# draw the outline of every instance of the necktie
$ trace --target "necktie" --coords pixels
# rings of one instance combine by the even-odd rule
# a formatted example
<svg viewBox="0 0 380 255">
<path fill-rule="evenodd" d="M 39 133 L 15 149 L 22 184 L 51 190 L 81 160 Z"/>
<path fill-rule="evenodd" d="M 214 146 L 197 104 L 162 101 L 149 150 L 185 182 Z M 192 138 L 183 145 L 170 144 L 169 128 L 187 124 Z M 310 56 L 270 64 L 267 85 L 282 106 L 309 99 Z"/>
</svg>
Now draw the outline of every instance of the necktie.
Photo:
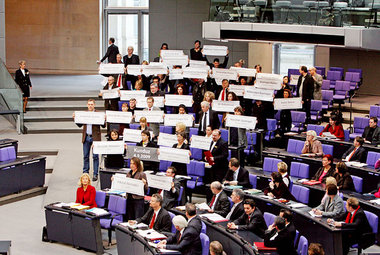
<svg viewBox="0 0 380 255">
<path fill-rule="evenodd" d="M 206 122 L 207 118 L 207 112 L 205 112 L 202 126 L 202 131 L 205 132 L 206 130 L 206 126 L 207 120 Z"/>
<path fill-rule="evenodd" d="M 349 162 L 353 156 L 354 155 L 357 148 L 355 147 L 352 153 L 351 154 L 351 155 L 348 160 Z"/>
<path fill-rule="evenodd" d="M 210 203 L 210 206 L 209 206 L 211 209 L 215 201 L 216 197 L 214 194 L 213 197 Z"/>
<path fill-rule="evenodd" d="M 225 99 L 224 100 L 225 96 L 225 89 L 223 89 L 222 96 L 221 95 L 221 100 L 224 101 Z"/>
<path fill-rule="evenodd" d="M 226 219 L 230 220 L 231 217 L 234 210 L 236 206 L 236 205 L 235 203 L 226 217 Z"/>
<path fill-rule="evenodd" d="M 182 234 L 180 232 L 179 235 L 177 243 L 180 243 L 181 238 Z"/>
<path fill-rule="evenodd" d="M 251 216 L 248 216 L 248 223 L 250 223 L 250 220 Z"/>
<path fill-rule="evenodd" d="M 152 229 L 154 225 L 156 217 L 156 213 L 154 213 L 151 221 L 149 225 L 149 228 Z"/>
</svg>

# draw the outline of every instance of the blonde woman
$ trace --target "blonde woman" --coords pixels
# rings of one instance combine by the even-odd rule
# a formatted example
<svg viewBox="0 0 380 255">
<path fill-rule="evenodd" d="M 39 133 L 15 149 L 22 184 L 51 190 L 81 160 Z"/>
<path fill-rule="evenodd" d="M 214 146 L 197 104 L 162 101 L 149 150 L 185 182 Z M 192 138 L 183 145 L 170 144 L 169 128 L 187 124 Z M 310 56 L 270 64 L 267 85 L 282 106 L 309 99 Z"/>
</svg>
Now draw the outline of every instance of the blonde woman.
<svg viewBox="0 0 380 255">
<path fill-rule="evenodd" d="M 210 110 L 211 109 L 213 100 L 215 99 L 215 95 L 214 93 L 210 91 L 206 91 L 204 95 L 203 101 L 205 101 L 209 102 L 210 106 Z"/>
<path fill-rule="evenodd" d="M 306 154 L 310 157 L 319 157 L 323 155 L 323 151 L 321 142 L 317 140 L 317 135 L 315 131 L 313 130 L 308 130 L 306 134 L 306 140 L 303 148 L 301 152 L 301 154 Z"/>
<path fill-rule="evenodd" d="M 20 67 L 15 73 L 15 81 L 19 86 L 22 91 L 23 95 L 23 110 L 24 114 L 26 111 L 26 107 L 28 102 L 28 98 L 30 97 L 30 88 L 32 88 L 32 84 L 31 83 L 29 74 L 29 70 L 25 68 L 26 66 L 26 61 L 24 60 L 20 60 L 19 63 L 19 67 Z"/>
<path fill-rule="evenodd" d="M 96 188 L 91 185 L 91 181 L 90 177 L 88 173 L 83 173 L 80 178 L 78 183 L 78 187 L 76 195 L 76 203 L 79 203 L 83 205 L 87 205 L 91 208 L 93 207 L 97 207 L 96 200 L 95 202 L 96 192 Z"/>
</svg>

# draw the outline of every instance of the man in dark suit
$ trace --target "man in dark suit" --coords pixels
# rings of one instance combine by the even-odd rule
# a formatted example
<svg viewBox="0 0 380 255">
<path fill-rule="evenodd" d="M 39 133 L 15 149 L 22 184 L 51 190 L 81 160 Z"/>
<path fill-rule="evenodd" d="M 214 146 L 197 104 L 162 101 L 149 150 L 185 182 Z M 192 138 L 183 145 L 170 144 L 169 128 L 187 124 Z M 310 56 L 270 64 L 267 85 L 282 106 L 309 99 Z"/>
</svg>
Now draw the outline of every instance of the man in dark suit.
<svg viewBox="0 0 380 255">
<path fill-rule="evenodd" d="M 210 188 L 213 194 L 213 196 L 209 204 L 210 210 L 207 211 L 211 213 L 216 213 L 224 217 L 226 217 L 230 210 L 230 203 L 227 194 L 223 191 L 223 187 L 221 183 L 217 181 L 213 181 L 215 182 L 212 182 Z"/>
<path fill-rule="evenodd" d="M 106 53 L 103 58 L 99 61 L 97 62 L 99 63 L 103 62 L 107 57 L 108 63 L 117 63 L 116 57 L 118 53 L 119 55 L 119 50 L 117 46 L 115 44 L 114 46 L 115 39 L 111 37 L 109 40 L 109 46 Z"/>
<path fill-rule="evenodd" d="M 362 136 L 363 136 L 365 142 L 368 142 L 374 145 L 380 145 L 380 127 L 377 126 L 378 121 L 377 117 L 371 117 L 369 121 L 369 126 L 365 127 L 364 131 Z"/>
<path fill-rule="evenodd" d="M 232 192 L 231 197 L 232 201 L 234 204 L 231 209 L 229 213 L 227 214 L 226 218 L 230 220 L 230 221 L 234 221 L 236 220 L 244 214 L 244 205 L 243 207 L 244 192 L 240 189 L 234 189 Z"/>
<path fill-rule="evenodd" d="M 212 141 L 210 145 L 210 151 L 212 155 L 210 159 L 213 163 L 213 164 L 210 170 L 210 174 L 211 180 L 209 181 L 217 181 L 221 182 L 224 177 L 225 176 L 228 169 L 228 146 L 227 142 L 222 139 L 220 130 L 216 129 L 212 131 Z"/>
<path fill-rule="evenodd" d="M 303 109 L 306 113 L 307 118 L 306 122 L 307 124 L 310 120 L 310 116 L 311 100 L 313 99 L 314 87 L 314 80 L 308 72 L 306 66 L 301 66 L 299 70 L 300 74 L 297 85 L 297 96 L 302 98 Z"/>
<path fill-rule="evenodd" d="M 296 236 L 296 229 L 292 220 L 293 220 L 293 216 L 292 212 L 287 209 L 281 209 L 279 215 L 280 217 L 284 218 L 285 222 L 285 228 L 290 234 L 292 238 L 292 243 L 294 243 L 294 240 Z"/>
<path fill-rule="evenodd" d="M 227 224 L 227 227 L 231 229 L 235 229 L 239 230 L 250 231 L 262 238 L 264 237 L 264 233 L 267 228 L 265 221 L 261 212 L 255 205 L 255 203 L 253 199 L 246 199 L 244 202 L 244 208 L 245 214 L 244 214 L 236 220 Z"/>
<path fill-rule="evenodd" d="M 347 213 L 343 213 L 343 214 L 333 219 L 335 220 L 329 219 L 327 220 L 329 224 L 331 224 L 338 228 L 347 229 L 343 233 L 342 239 L 343 247 L 343 254 L 346 255 L 349 251 L 349 247 L 357 243 L 364 244 L 360 246 L 365 249 L 371 244 L 371 238 L 368 238 L 371 236 L 372 230 L 365 213 L 364 213 L 363 209 L 359 206 L 359 202 L 357 198 L 351 197 L 347 200 L 346 205 Z M 367 238 L 363 238 L 363 234 L 367 234 Z M 372 241 L 374 242 L 374 235 Z M 344 223 L 340 222 L 344 220 Z M 367 247 L 362 247 L 366 245 Z"/>
<path fill-rule="evenodd" d="M 185 213 L 186 217 L 188 220 L 188 227 L 191 227 L 195 229 L 198 234 L 198 236 L 201 232 L 202 227 L 202 223 L 200 218 L 196 213 L 196 209 L 195 205 L 191 203 L 187 203 L 185 206 Z"/>
<path fill-rule="evenodd" d="M 173 178 L 172 187 L 171 185 L 171 190 L 167 191 L 168 190 L 159 190 L 159 193 L 163 198 L 162 208 L 169 209 L 175 206 L 179 195 L 181 186 L 180 182 L 176 179 L 175 180 L 176 171 L 175 167 L 171 166 L 166 170 L 166 176 L 171 177 Z"/>
<path fill-rule="evenodd" d="M 118 110 L 118 104 L 119 98 L 114 98 L 116 99 L 104 99 L 104 106 L 105 110 L 119 111 Z M 115 85 L 115 80 L 113 76 L 109 76 L 108 78 L 108 82 L 103 88 L 103 90 L 109 90 L 116 89 L 118 88 L 116 84 Z M 100 94 L 99 92 L 99 97 L 102 97 L 103 95 L 102 91 Z"/>
<path fill-rule="evenodd" d="M 229 162 L 229 169 L 226 175 L 223 180 L 223 184 L 236 185 L 242 186 L 245 188 L 251 188 L 251 185 L 249 181 L 249 172 L 245 169 L 242 167 L 240 167 L 240 163 L 238 159 L 236 158 L 231 158 Z"/>
<path fill-rule="evenodd" d="M 227 94 L 229 90 L 229 81 L 227 79 L 223 79 L 222 82 L 222 86 L 217 86 L 216 91 L 216 92 L 215 96 L 217 100 L 223 101 L 227 101 Z"/>
<path fill-rule="evenodd" d="M 139 56 L 134 54 L 133 53 L 134 49 L 132 46 L 128 46 L 127 52 L 129 53 L 123 57 L 123 62 L 126 69 L 128 65 L 139 65 L 140 63 Z M 127 81 L 131 81 L 132 89 L 134 89 L 136 78 L 137 80 L 137 76 L 129 75 L 127 73 L 124 86 L 124 89 L 127 89 Z"/>
<path fill-rule="evenodd" d="M 90 166 L 89 161 L 90 151 L 92 147 L 93 143 L 93 141 L 101 141 L 101 136 L 100 125 L 84 124 L 75 124 L 79 127 L 83 126 L 82 131 L 83 154 L 83 173 L 89 173 Z M 97 181 L 98 177 L 99 159 L 98 154 L 93 154 L 93 177 L 92 181 Z M 91 112 L 97 111 L 95 109 L 95 100 L 93 99 L 89 99 L 87 103 L 88 111 Z M 75 113 L 73 113 L 73 118 L 75 118 Z M 102 125 L 103 129 L 106 125 Z"/>
<path fill-rule="evenodd" d="M 161 248 L 172 250 L 176 250 L 180 251 L 184 255 L 202 255 L 202 246 L 199 234 L 193 227 L 189 226 L 186 220 L 183 216 L 177 215 L 172 220 L 173 224 L 177 230 L 174 236 L 171 236 L 166 240 L 161 241 L 156 247 Z"/>
<path fill-rule="evenodd" d="M 220 123 L 217 112 L 210 109 L 210 105 L 208 101 L 205 101 L 201 102 L 201 107 L 202 111 L 200 111 L 198 115 L 200 116 L 199 121 L 198 135 L 205 135 L 207 126 L 211 125 L 212 129 L 212 130 L 217 129 L 220 127 Z"/>
<path fill-rule="evenodd" d="M 357 136 L 354 140 L 354 144 L 342 155 L 342 160 L 347 161 L 353 161 L 364 162 L 365 160 L 365 150 L 362 146 L 364 142 L 364 140 L 361 136 Z"/>
<path fill-rule="evenodd" d="M 265 232 L 264 239 L 264 245 L 267 247 L 273 247 L 277 248 L 277 253 L 280 255 L 297 255 L 292 238 L 290 234 L 285 227 L 285 220 L 281 217 L 277 216 L 274 221 L 273 225 L 269 226 L 268 230 Z"/>
<path fill-rule="evenodd" d="M 171 231 L 172 226 L 171 222 L 171 218 L 166 209 L 162 208 L 162 203 L 163 201 L 161 195 L 157 194 L 153 194 L 150 201 L 150 207 L 148 211 L 140 218 L 136 219 L 136 221 L 130 221 L 130 223 L 145 223 L 151 229 L 153 229 L 160 232 L 166 232 L 170 233 Z"/>
</svg>

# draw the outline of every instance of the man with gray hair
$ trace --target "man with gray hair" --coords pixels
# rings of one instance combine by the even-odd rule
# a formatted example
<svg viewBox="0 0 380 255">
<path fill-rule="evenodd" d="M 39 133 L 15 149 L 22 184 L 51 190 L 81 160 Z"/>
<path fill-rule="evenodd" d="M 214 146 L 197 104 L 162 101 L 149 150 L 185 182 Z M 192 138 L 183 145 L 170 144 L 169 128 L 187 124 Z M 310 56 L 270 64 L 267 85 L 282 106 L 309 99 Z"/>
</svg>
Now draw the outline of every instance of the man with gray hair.
<svg viewBox="0 0 380 255">
<path fill-rule="evenodd" d="M 165 93 L 163 91 L 159 90 L 159 82 L 158 83 L 156 82 L 152 82 L 154 83 L 151 83 L 150 87 L 150 91 L 147 91 L 145 96 L 148 97 L 154 97 L 161 96 L 165 96 Z M 154 77 L 152 81 L 157 80 L 157 77 Z M 159 79 L 158 77 L 158 81 L 159 81 Z"/>
<path fill-rule="evenodd" d="M 314 67 L 311 67 L 309 70 L 310 74 L 314 81 L 314 88 L 313 99 L 316 100 L 322 100 L 322 88 L 321 88 L 323 81 L 323 77 L 316 72 L 318 70 Z"/>
<path fill-rule="evenodd" d="M 231 195 L 232 202 L 234 203 L 229 213 L 227 214 L 226 218 L 232 221 L 236 220 L 244 214 L 244 207 L 242 202 L 244 198 L 244 194 L 243 190 L 239 189 L 234 189 Z"/>
<path fill-rule="evenodd" d="M 212 130 L 219 128 L 220 124 L 220 123 L 217 112 L 210 109 L 210 105 L 208 101 L 205 101 L 201 102 L 201 109 L 202 109 L 199 113 L 200 118 L 199 119 L 199 124 L 198 133 L 201 137 L 205 135 L 207 126 L 211 125 Z"/>
<path fill-rule="evenodd" d="M 217 129 L 215 129 L 212 133 L 212 140 L 210 146 L 211 157 L 206 159 L 210 161 L 210 163 L 212 166 L 210 171 L 209 172 L 209 176 L 206 177 L 206 182 L 208 183 L 212 181 L 218 181 L 222 182 L 222 181 L 228 170 L 228 146 L 227 142 L 222 139 L 221 136 L 221 131 Z M 208 181 L 207 178 L 211 178 Z"/>
<path fill-rule="evenodd" d="M 128 46 L 128 50 L 127 48 L 128 54 L 123 57 L 123 62 L 126 69 L 128 65 L 139 65 L 140 63 L 139 56 L 134 54 L 133 53 L 134 49 L 132 46 Z M 125 88 L 126 90 L 127 86 L 127 81 L 130 81 L 132 86 L 132 89 L 134 89 L 135 82 L 137 78 L 137 76 L 129 75 L 127 75 L 125 81 L 124 89 Z"/>
<path fill-rule="evenodd" d="M 222 184 L 218 181 L 213 181 L 215 182 L 212 182 L 210 187 L 213 194 L 213 196 L 209 204 L 210 210 L 207 210 L 211 213 L 216 213 L 224 217 L 226 217 L 230 210 L 230 203 L 226 194 L 223 190 L 223 188 Z"/>
</svg>

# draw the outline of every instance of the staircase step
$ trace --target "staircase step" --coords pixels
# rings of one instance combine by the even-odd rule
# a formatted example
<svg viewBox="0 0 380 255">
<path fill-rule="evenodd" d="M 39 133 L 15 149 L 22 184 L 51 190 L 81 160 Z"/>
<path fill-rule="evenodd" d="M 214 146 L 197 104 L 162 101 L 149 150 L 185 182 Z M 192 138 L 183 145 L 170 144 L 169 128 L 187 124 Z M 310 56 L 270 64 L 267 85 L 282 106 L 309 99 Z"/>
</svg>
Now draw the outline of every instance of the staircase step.
<svg viewBox="0 0 380 255">
<path fill-rule="evenodd" d="M 91 98 L 95 100 L 96 101 L 103 101 L 96 96 L 98 95 L 80 95 L 76 96 L 72 95 L 58 95 L 56 96 L 36 96 L 30 97 L 28 101 L 31 102 L 39 101 L 37 102 L 46 101 L 81 101 L 85 102 L 89 99 Z"/>
<path fill-rule="evenodd" d="M 46 193 L 48 187 L 46 186 L 42 187 L 37 187 L 15 194 L 13 194 L 1 197 L 0 200 L 0 206 L 6 204 L 15 202 L 26 199 L 36 196 L 41 195 Z"/>
<path fill-rule="evenodd" d="M 31 111 L 24 114 L 24 122 L 47 122 L 66 121 L 73 121 L 72 115 L 74 111 Z"/>
<path fill-rule="evenodd" d="M 24 124 L 26 129 L 26 133 L 31 134 L 37 134 L 56 133 L 81 133 L 83 128 L 79 128 L 74 122 L 62 121 L 58 121 L 56 122 L 28 122 Z M 106 133 L 106 129 L 101 129 L 102 133 Z"/>
</svg>

